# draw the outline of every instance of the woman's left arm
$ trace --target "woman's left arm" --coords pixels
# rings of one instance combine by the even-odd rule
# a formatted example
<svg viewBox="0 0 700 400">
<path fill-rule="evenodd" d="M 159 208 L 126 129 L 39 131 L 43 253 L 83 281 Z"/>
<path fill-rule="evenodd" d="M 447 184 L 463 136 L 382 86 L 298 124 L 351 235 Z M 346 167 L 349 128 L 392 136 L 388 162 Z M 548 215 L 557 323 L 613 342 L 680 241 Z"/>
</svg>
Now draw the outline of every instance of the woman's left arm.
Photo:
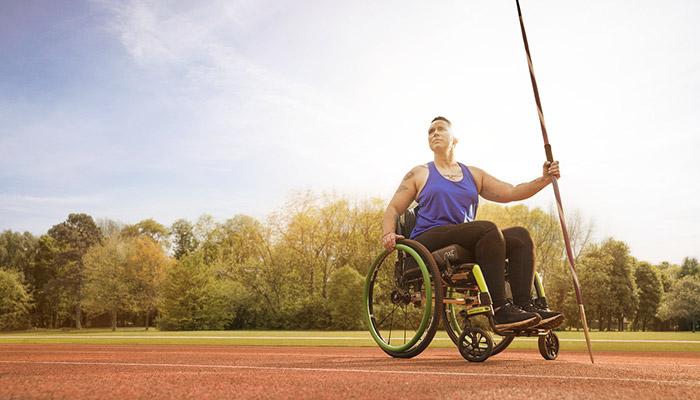
<svg viewBox="0 0 700 400">
<path fill-rule="evenodd" d="M 487 200 L 502 203 L 523 200 L 531 197 L 548 185 L 551 181 L 551 174 L 560 179 L 559 162 L 555 161 L 551 163 L 548 161 L 543 164 L 543 175 L 529 182 L 520 184 L 516 186 L 506 182 L 501 181 L 484 171 L 473 167 L 470 168 L 475 176 L 480 195 Z"/>
</svg>

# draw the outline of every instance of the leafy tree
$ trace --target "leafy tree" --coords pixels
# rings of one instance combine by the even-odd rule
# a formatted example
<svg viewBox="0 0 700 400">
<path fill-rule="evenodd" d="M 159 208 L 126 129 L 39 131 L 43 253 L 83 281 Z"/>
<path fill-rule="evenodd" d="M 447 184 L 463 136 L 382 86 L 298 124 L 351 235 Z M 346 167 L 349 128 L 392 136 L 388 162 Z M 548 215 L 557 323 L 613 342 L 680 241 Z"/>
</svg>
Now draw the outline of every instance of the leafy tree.
<svg viewBox="0 0 700 400">
<path fill-rule="evenodd" d="M 624 323 L 626 319 L 633 319 L 637 307 L 638 297 L 632 272 L 635 261 L 630 255 L 629 248 L 624 242 L 609 239 L 603 242 L 601 249 L 612 257 L 612 266 L 609 279 L 610 291 L 609 299 L 613 305 L 613 312 L 609 315 L 617 324 L 617 329 L 620 331 L 624 330 Z"/>
<path fill-rule="evenodd" d="M 332 321 L 332 329 L 351 330 L 362 328 L 363 321 L 363 306 L 361 300 L 364 289 L 364 279 L 357 271 L 348 266 L 343 266 L 332 274 L 328 285 L 330 314 Z"/>
<path fill-rule="evenodd" d="M 32 267 L 33 269 L 33 259 L 37 246 L 37 238 L 28 232 L 20 233 L 9 230 L 5 230 L 0 235 L 0 268 L 19 272 L 23 281 L 33 284 Z"/>
<path fill-rule="evenodd" d="M 288 250 L 284 244 L 275 241 L 275 231 L 271 227 L 273 223 L 264 224 L 250 217 L 239 215 L 228 221 L 221 227 L 220 247 L 218 259 L 213 262 L 213 268 L 216 274 L 226 279 L 245 291 L 238 290 L 234 305 L 237 310 L 236 317 L 231 323 L 234 328 L 274 329 L 290 326 L 284 322 L 285 315 L 294 314 L 290 311 L 284 314 L 279 311 L 292 302 L 288 299 L 298 299 L 299 285 L 291 276 L 292 267 Z"/>
<path fill-rule="evenodd" d="M 58 327 L 59 321 L 63 319 L 68 306 L 61 295 L 61 290 L 58 284 L 56 256 L 59 250 L 57 242 L 50 236 L 45 234 L 38 237 L 37 248 L 34 257 L 33 263 L 34 267 L 33 271 L 35 311 L 34 317 L 37 325 L 43 327 Z"/>
<path fill-rule="evenodd" d="M 198 245 L 195 235 L 194 229 L 194 225 L 190 222 L 184 219 L 179 219 L 172 224 L 169 231 L 171 236 L 174 247 L 174 257 L 179 260 L 189 253 L 195 251 Z"/>
<path fill-rule="evenodd" d="M 82 328 L 81 318 L 82 306 L 82 292 L 84 284 L 84 274 L 83 257 L 92 246 L 99 243 L 102 239 L 102 234 L 90 215 L 85 214 L 70 214 L 65 222 L 53 226 L 47 233 L 56 241 L 58 250 L 55 260 L 57 264 L 56 283 L 64 292 L 69 297 L 75 311 L 75 325 L 78 330 Z"/>
<path fill-rule="evenodd" d="M 382 250 L 381 244 L 379 239 L 382 233 L 381 223 L 386 206 L 383 200 L 375 198 L 357 203 L 350 209 L 349 224 L 349 234 L 347 240 L 341 248 L 342 252 L 339 255 L 337 261 L 339 265 L 346 265 L 350 266 L 359 272 L 361 276 L 365 276 L 374 260 Z"/>
<path fill-rule="evenodd" d="M 121 234 L 121 232 L 126 226 L 124 223 L 107 218 L 101 218 L 96 220 L 96 224 L 102 233 L 103 237 L 110 237 Z"/>
<path fill-rule="evenodd" d="M 599 330 L 605 329 L 605 325 L 609 318 L 615 307 L 612 297 L 611 280 L 614 258 L 609 254 L 600 246 L 593 245 L 582 255 L 577 266 L 577 271 L 582 295 L 582 299 L 587 311 L 587 317 L 592 320 L 596 320 Z M 572 307 L 566 309 L 566 314 L 570 316 L 578 315 L 578 310 Z M 568 324 L 580 324 L 577 318 L 568 318 Z M 572 289 L 570 298 L 574 296 Z"/>
<path fill-rule="evenodd" d="M 380 218 L 376 219 L 375 225 L 364 225 L 362 233 L 371 235 L 362 239 L 358 238 L 358 224 L 353 220 L 357 215 L 357 210 L 352 208 L 349 201 L 334 195 L 324 195 L 318 196 L 310 192 L 296 192 L 290 199 L 284 209 L 284 213 L 278 213 L 276 219 L 277 231 L 281 237 L 281 242 L 287 250 L 287 255 L 295 277 L 305 289 L 305 296 L 327 299 L 327 286 L 330 277 L 335 270 L 354 258 L 351 254 L 355 253 L 366 254 L 367 240 L 377 243 L 368 247 L 375 251 L 372 258 L 378 253 L 378 245 L 381 232 Z M 353 245 L 360 242 L 364 248 L 357 249 Z M 370 262 L 363 267 L 368 269 Z"/>
<path fill-rule="evenodd" d="M 687 276 L 700 276 L 700 265 L 696 258 L 685 257 L 681 266 L 679 274 L 680 278 Z"/>
<path fill-rule="evenodd" d="M 658 312 L 658 315 L 661 320 L 670 320 L 674 319 L 682 323 L 688 324 L 692 331 L 696 332 L 698 320 L 700 317 L 700 278 L 689 275 L 678 280 L 674 283 L 670 292 L 664 294 L 662 302 Z"/>
<path fill-rule="evenodd" d="M 219 228 L 220 233 L 218 244 L 220 248 L 219 252 L 220 258 L 226 259 L 233 264 L 241 264 L 251 257 L 258 255 L 258 247 L 255 242 L 259 236 L 258 232 L 263 231 L 260 222 L 251 217 L 244 215 L 237 215 L 232 218 L 225 221 Z"/>
<path fill-rule="evenodd" d="M 663 290 L 662 284 L 658 273 L 654 267 L 646 262 L 639 262 L 636 266 L 634 274 L 636 285 L 639 291 L 639 301 L 633 325 L 638 330 L 641 326 L 642 331 L 646 331 L 647 325 L 654 320 L 661 301 Z"/>
<path fill-rule="evenodd" d="M 94 313 L 100 313 L 109 312 L 111 319 L 111 329 L 116 331 L 117 316 L 118 312 L 135 309 L 134 288 L 135 284 L 131 277 L 133 273 L 130 269 L 130 261 L 133 251 L 130 240 L 124 240 L 118 236 L 113 236 L 90 248 L 84 257 L 84 276 L 85 284 L 83 290 L 83 304 L 88 311 Z"/>
<path fill-rule="evenodd" d="M 221 246 L 223 238 L 222 226 L 214 220 L 212 216 L 203 213 L 198 219 L 194 227 L 194 232 L 197 244 L 197 249 L 203 253 L 205 262 L 209 265 L 220 256 Z"/>
<path fill-rule="evenodd" d="M 166 227 L 152 219 L 145 219 L 135 224 L 124 226 L 121 230 L 121 234 L 128 237 L 147 237 L 158 243 L 162 244 L 166 248 L 170 246 L 168 238 L 170 233 Z"/>
<path fill-rule="evenodd" d="M 216 277 L 213 268 L 205 263 L 203 253 L 195 252 L 185 256 L 169 271 L 163 294 L 162 312 L 157 326 L 163 330 L 221 330 L 235 317 L 230 282 Z"/>
<path fill-rule="evenodd" d="M 145 320 L 146 330 L 149 329 L 150 316 L 151 312 L 156 310 L 161 301 L 163 287 L 168 271 L 172 265 L 172 260 L 165 252 L 161 245 L 149 237 L 141 237 L 129 238 L 129 242 L 131 246 L 131 250 L 129 262 L 129 271 L 132 275 L 134 287 L 134 299 L 139 309 L 143 310 L 145 314 Z"/>
<path fill-rule="evenodd" d="M 599 330 L 612 329 L 612 324 L 616 322 L 618 330 L 623 330 L 625 321 L 633 317 L 637 308 L 637 291 L 632 273 L 632 268 L 635 261 L 629 254 L 629 248 L 622 242 L 608 239 L 599 245 L 592 245 L 582 252 L 577 267 L 582 299 L 586 308 L 589 318 L 597 320 Z M 574 310 L 566 310 L 570 313 Z M 573 322 L 569 318 L 569 323 Z"/>
<path fill-rule="evenodd" d="M 31 296 L 28 292 L 27 288 L 22 282 L 22 278 L 20 272 L 0 269 L 0 330 L 4 330 L 23 329 L 27 328 L 31 306 Z"/>
<path fill-rule="evenodd" d="M 674 282 L 680 278 L 680 271 L 681 267 L 679 265 L 671 264 L 667 262 L 663 262 L 657 266 L 657 270 L 659 271 L 664 293 L 671 291 L 673 282 Z"/>
</svg>

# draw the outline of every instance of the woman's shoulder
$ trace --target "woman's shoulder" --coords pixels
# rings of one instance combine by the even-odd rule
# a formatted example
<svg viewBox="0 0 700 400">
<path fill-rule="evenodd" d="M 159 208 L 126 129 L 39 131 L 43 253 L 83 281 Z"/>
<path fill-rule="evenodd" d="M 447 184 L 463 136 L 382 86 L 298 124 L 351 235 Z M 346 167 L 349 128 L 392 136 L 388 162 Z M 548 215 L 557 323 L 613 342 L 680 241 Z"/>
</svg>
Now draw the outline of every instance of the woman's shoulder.
<svg viewBox="0 0 700 400">
<path fill-rule="evenodd" d="M 468 170 L 472 176 L 472 177 L 477 188 L 477 192 L 481 193 L 481 188 L 483 179 L 485 172 L 485 171 L 477 167 L 473 166 L 465 166 Z"/>
<path fill-rule="evenodd" d="M 479 175 L 483 173 L 484 171 L 481 169 L 475 166 L 462 164 L 465 168 L 467 168 L 472 175 L 479 174 Z"/>
<path fill-rule="evenodd" d="M 417 188 L 422 188 L 429 175 L 429 163 L 424 163 L 426 164 L 421 164 L 414 167 L 408 172 L 404 178 L 404 182 L 411 179 L 415 179 L 417 184 Z"/>
</svg>

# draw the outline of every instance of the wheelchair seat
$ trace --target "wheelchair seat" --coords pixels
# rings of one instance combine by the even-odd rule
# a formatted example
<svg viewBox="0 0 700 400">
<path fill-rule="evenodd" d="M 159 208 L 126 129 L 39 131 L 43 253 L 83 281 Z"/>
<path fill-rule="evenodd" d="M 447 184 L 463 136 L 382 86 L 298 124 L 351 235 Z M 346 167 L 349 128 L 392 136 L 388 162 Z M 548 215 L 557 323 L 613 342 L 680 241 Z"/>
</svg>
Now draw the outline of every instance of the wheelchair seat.
<svg viewBox="0 0 700 400">
<path fill-rule="evenodd" d="M 474 255 L 463 247 L 457 244 L 453 244 L 437 250 L 431 253 L 438 266 L 441 271 L 460 264 L 469 263 L 473 263 L 475 259 Z"/>
</svg>

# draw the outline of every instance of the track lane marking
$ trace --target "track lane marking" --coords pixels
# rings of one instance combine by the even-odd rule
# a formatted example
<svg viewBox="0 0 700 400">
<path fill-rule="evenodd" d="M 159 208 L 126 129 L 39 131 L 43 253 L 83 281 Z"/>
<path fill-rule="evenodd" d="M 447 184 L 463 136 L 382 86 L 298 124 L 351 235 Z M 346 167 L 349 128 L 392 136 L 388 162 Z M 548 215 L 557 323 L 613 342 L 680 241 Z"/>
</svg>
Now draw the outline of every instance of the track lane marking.
<svg viewBox="0 0 700 400">
<path fill-rule="evenodd" d="M 39 335 L 29 336 L 16 336 L 12 335 L 4 336 L 0 335 L 0 340 L 9 339 L 114 339 L 200 339 L 219 340 L 223 339 L 238 340 L 244 340 L 248 339 L 255 340 L 351 340 L 374 341 L 371 337 L 364 338 L 356 337 L 287 337 L 265 336 L 256 336 L 252 337 L 244 336 L 133 336 L 121 335 L 117 336 L 105 335 L 59 335 L 43 336 Z M 700 345 L 700 340 L 636 340 L 632 339 L 628 340 L 624 339 L 591 339 L 591 342 L 634 343 L 661 343 L 684 344 L 696 344 Z M 585 339 L 576 339 L 572 338 L 564 339 L 560 338 L 559 342 L 585 342 Z M 515 341 L 537 341 L 537 338 L 517 338 L 516 336 Z M 435 338 L 432 340 L 443 341 L 451 341 L 451 338 Z"/>
<path fill-rule="evenodd" d="M 565 375 L 538 375 L 503 373 L 479 373 L 432 371 L 411 371 L 356 369 L 313 368 L 301 367 L 279 367 L 247 366 L 200 364 L 147 363 L 116 362 L 87 362 L 65 361 L 41 361 L 19 360 L 0 360 L 0 364 L 62 365 L 93 366 L 107 366 L 162 367 L 195 368 L 205 368 L 239 370 L 247 369 L 252 370 L 280 371 L 315 372 L 342 373 L 390 374 L 401 375 L 422 375 L 445 376 L 478 377 L 482 378 L 493 377 L 536 379 L 559 379 L 593 381 L 629 382 L 642 383 L 700 386 L 700 382 L 696 381 L 661 380 L 653 379 L 631 378 L 595 377 Z"/>
</svg>

